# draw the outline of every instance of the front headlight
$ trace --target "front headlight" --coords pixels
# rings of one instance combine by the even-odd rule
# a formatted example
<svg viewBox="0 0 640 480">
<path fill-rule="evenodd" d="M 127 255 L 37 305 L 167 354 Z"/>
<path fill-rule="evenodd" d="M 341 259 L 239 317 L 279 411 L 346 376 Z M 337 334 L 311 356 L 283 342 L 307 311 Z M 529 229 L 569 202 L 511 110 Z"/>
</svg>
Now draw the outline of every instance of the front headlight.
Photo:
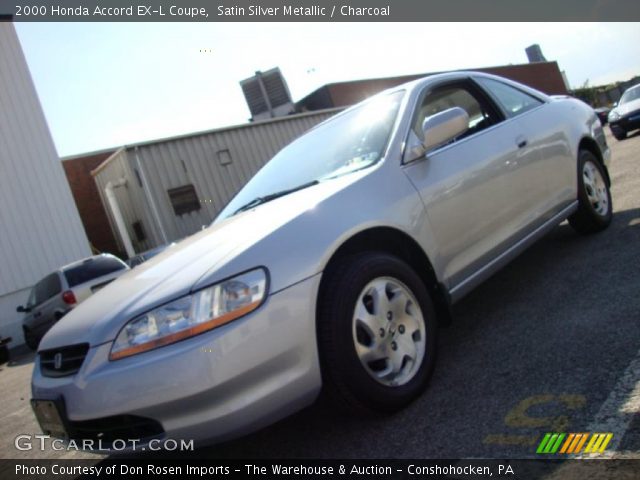
<svg viewBox="0 0 640 480">
<path fill-rule="evenodd" d="M 608 114 L 608 120 L 609 122 L 616 121 L 620 118 L 620 114 L 617 111 L 613 110 Z"/>
<path fill-rule="evenodd" d="M 267 276 L 264 269 L 260 268 L 239 275 L 164 305 L 130 321 L 121 329 L 111 349 L 110 360 L 116 360 L 147 351 L 197 335 L 225 324 L 245 315 L 259 307 L 266 296 L 267 284 Z"/>
</svg>

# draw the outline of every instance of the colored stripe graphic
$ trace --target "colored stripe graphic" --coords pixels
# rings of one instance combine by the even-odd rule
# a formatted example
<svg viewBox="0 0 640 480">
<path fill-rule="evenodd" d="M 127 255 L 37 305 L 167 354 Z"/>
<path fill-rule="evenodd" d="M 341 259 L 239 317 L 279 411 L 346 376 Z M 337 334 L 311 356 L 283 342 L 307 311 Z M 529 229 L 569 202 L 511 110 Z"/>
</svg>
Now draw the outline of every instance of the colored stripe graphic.
<svg viewBox="0 0 640 480">
<path fill-rule="evenodd" d="M 589 433 L 583 433 L 582 435 L 581 433 L 581 438 L 577 445 L 576 446 L 575 450 L 571 453 L 579 453 L 582 449 L 586 441 L 589 436 Z"/>
<path fill-rule="evenodd" d="M 587 446 L 584 453 L 603 453 L 606 447 L 610 441 L 614 434 L 608 433 L 595 433 Z"/>
<path fill-rule="evenodd" d="M 557 433 L 553 433 L 546 446 L 543 452 L 543 453 L 547 454 L 552 453 L 551 451 L 555 443 L 558 436 L 558 434 Z"/>
<path fill-rule="evenodd" d="M 537 453 L 551 454 L 555 454 L 559 448 L 562 442 L 566 435 L 565 433 L 547 433 L 543 438 L 537 449 Z"/>
<path fill-rule="evenodd" d="M 544 452 L 544 449 L 552 434 L 548 433 L 543 437 L 543 439 L 539 445 L 537 450 L 536 453 L 540 454 Z"/>
<path fill-rule="evenodd" d="M 566 453 L 570 454 L 575 453 L 578 448 L 578 445 L 584 442 L 586 434 L 578 433 L 576 433 L 573 440 Z"/>
<path fill-rule="evenodd" d="M 584 453 L 603 453 L 613 437 L 613 433 L 568 433 L 570 434 L 562 433 L 552 432 L 545 434 L 537 448 L 536 453 L 541 454 L 576 454 L 581 453 L 586 442 Z"/>
<path fill-rule="evenodd" d="M 550 453 L 555 454 L 559 448 L 561 444 L 563 439 L 564 439 L 566 434 L 564 433 L 559 433 L 556 441 L 552 448 L 550 449 Z"/>
<path fill-rule="evenodd" d="M 576 435 L 577 434 L 571 433 L 567 438 L 560 451 L 561 454 L 567 453 L 567 450 L 571 444 L 573 442 Z"/>
<path fill-rule="evenodd" d="M 613 433 L 608 433 L 605 438 L 601 445 L 600 449 L 598 453 L 603 453 L 611 440 L 613 437 Z"/>
</svg>

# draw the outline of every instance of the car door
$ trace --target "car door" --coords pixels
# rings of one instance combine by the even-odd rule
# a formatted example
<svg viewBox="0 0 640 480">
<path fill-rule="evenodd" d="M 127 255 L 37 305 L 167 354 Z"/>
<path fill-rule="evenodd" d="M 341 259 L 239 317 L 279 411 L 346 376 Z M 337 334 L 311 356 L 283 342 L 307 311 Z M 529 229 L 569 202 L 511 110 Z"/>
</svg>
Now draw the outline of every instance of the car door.
<svg viewBox="0 0 640 480">
<path fill-rule="evenodd" d="M 428 87 L 417 106 L 413 118 L 411 135 L 420 135 L 423 118 L 453 107 L 462 107 L 469 114 L 469 130 L 443 146 L 437 147 L 404 167 L 405 172 L 420 194 L 426 209 L 427 217 L 436 240 L 439 255 L 436 261 L 451 292 L 455 296 L 456 289 L 480 269 L 509 248 L 516 233 L 515 220 L 520 213 L 513 205 L 519 201 L 513 197 L 512 179 L 515 171 L 524 166 L 520 126 L 516 122 L 508 121 L 489 97 L 469 79 L 461 81 L 448 82 Z"/>
<path fill-rule="evenodd" d="M 541 99 L 516 87 L 496 79 L 479 76 L 473 79 L 493 98 L 509 121 L 514 122 L 521 131 L 519 139 L 523 144 L 510 176 L 511 196 L 513 200 L 513 206 L 517 214 L 515 227 L 526 235 L 563 209 L 575 198 L 575 162 L 571 158 L 571 149 L 563 133 L 562 118 L 555 117 L 546 103 Z"/>
<path fill-rule="evenodd" d="M 34 317 L 35 311 L 37 304 L 37 284 L 32 287 L 28 299 L 25 305 L 26 311 L 22 321 L 24 325 L 28 328 L 34 328 L 36 321 Z"/>
<path fill-rule="evenodd" d="M 34 310 L 33 316 L 35 321 L 34 330 L 43 334 L 53 324 L 56 318 L 55 313 L 59 309 L 61 301 L 60 295 L 62 291 L 62 287 L 59 275 L 56 271 L 40 281 L 36 287 L 36 300 L 37 304 Z"/>
</svg>

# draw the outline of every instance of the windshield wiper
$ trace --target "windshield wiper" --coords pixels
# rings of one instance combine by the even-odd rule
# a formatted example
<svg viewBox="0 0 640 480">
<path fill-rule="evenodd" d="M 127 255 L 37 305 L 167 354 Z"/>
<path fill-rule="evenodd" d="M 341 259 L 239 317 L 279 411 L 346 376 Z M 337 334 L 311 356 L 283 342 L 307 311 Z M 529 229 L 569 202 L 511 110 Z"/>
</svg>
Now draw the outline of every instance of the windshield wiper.
<svg viewBox="0 0 640 480">
<path fill-rule="evenodd" d="M 243 211 L 245 211 L 275 199 L 306 188 L 316 185 L 320 183 L 318 180 L 313 180 L 315 181 L 308 182 L 299 186 L 255 198 L 246 204 L 236 210 L 233 214 L 233 216 Z"/>
</svg>

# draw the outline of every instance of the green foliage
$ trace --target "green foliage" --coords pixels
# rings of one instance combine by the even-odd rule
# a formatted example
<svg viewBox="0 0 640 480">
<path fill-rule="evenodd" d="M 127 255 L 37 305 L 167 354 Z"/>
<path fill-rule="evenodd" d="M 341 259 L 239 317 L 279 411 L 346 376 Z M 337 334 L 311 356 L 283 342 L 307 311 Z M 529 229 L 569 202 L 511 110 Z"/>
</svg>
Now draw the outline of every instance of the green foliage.
<svg viewBox="0 0 640 480">
<path fill-rule="evenodd" d="M 581 87 L 574 90 L 570 92 L 572 96 L 576 97 L 591 105 L 595 105 L 597 101 L 597 87 Z"/>
</svg>

